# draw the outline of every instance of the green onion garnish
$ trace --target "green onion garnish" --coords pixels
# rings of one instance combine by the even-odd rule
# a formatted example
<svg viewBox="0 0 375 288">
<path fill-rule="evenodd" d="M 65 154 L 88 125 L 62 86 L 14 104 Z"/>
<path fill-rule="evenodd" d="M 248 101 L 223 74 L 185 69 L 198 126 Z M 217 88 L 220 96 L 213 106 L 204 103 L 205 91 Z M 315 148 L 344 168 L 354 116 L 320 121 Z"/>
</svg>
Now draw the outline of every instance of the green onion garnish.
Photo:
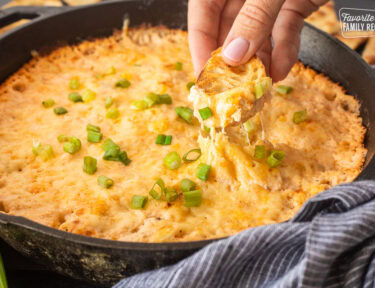
<svg viewBox="0 0 375 288">
<path fill-rule="evenodd" d="M 299 124 L 307 120 L 307 110 L 305 109 L 306 110 L 299 111 L 294 113 L 293 117 L 293 121 L 295 124 Z"/>
<path fill-rule="evenodd" d="M 97 170 L 97 160 L 94 158 L 89 156 L 85 156 L 84 159 L 83 171 L 88 174 L 90 175 L 94 174 Z"/>
<path fill-rule="evenodd" d="M 266 147 L 263 145 L 257 145 L 255 146 L 254 157 L 256 159 L 262 159 L 266 158 Z"/>
<path fill-rule="evenodd" d="M 125 78 L 122 78 L 116 82 L 115 87 L 124 88 L 124 89 L 129 87 L 131 85 L 130 81 Z"/>
<path fill-rule="evenodd" d="M 249 119 L 250 120 L 247 120 L 244 124 L 243 122 L 243 126 L 245 130 L 247 133 L 251 133 L 255 131 L 256 130 L 256 126 L 254 122 L 253 121 Z"/>
<path fill-rule="evenodd" d="M 186 192 L 194 190 L 196 187 L 196 183 L 189 179 L 186 178 L 184 179 L 180 182 L 180 188 L 182 192 Z"/>
<path fill-rule="evenodd" d="M 204 126 L 204 129 L 206 133 L 210 133 L 211 130 L 212 129 L 206 126 Z"/>
<path fill-rule="evenodd" d="M 148 107 L 151 107 L 157 104 L 158 104 L 159 100 L 159 95 L 155 94 L 157 93 L 150 92 L 144 99 L 144 101 L 146 101 Z"/>
<path fill-rule="evenodd" d="M 54 111 L 56 115 L 62 115 L 68 113 L 67 109 L 66 109 L 63 107 L 56 107 L 55 109 L 54 107 Z"/>
<path fill-rule="evenodd" d="M 207 181 L 208 178 L 210 173 L 211 166 L 203 163 L 201 163 L 198 167 L 197 174 L 197 178 L 203 181 Z"/>
<path fill-rule="evenodd" d="M 180 71 L 184 70 L 183 69 L 183 63 L 181 62 L 176 62 L 175 65 L 175 70 Z"/>
<path fill-rule="evenodd" d="M 0 288 L 8 288 L 8 286 L 6 277 L 5 270 L 2 257 L 0 254 Z"/>
<path fill-rule="evenodd" d="M 119 110 L 113 107 L 111 108 L 110 108 L 106 114 L 106 118 L 113 119 L 117 118 L 121 115 L 120 114 Z"/>
<path fill-rule="evenodd" d="M 131 200 L 131 204 L 130 205 L 131 209 L 143 209 L 147 202 L 147 198 L 146 196 L 134 195 Z"/>
<path fill-rule="evenodd" d="M 204 120 L 205 120 L 213 116 L 213 114 L 210 108 L 208 107 L 204 107 L 206 108 L 199 109 L 199 113 L 203 121 Z"/>
<path fill-rule="evenodd" d="M 158 134 L 155 143 L 159 145 L 170 145 L 172 140 L 172 136 L 170 135 L 168 135 Z"/>
<path fill-rule="evenodd" d="M 101 175 L 97 178 L 97 180 L 98 184 L 102 187 L 107 189 L 113 186 L 114 182 L 113 180 L 105 176 Z"/>
<path fill-rule="evenodd" d="M 88 132 L 87 137 L 87 141 L 93 143 L 99 143 L 101 140 L 103 136 L 103 134 L 99 132 L 89 131 Z"/>
<path fill-rule="evenodd" d="M 57 140 L 61 143 L 69 141 L 69 137 L 63 134 L 61 136 L 60 134 L 57 138 Z"/>
<path fill-rule="evenodd" d="M 132 106 L 131 107 L 135 110 L 144 110 L 148 108 L 148 104 L 147 101 L 143 100 L 136 100 L 132 102 Z"/>
<path fill-rule="evenodd" d="M 130 165 L 131 161 L 128 157 L 126 151 L 121 151 L 120 147 L 116 144 L 110 139 L 106 139 L 103 144 L 102 148 L 105 152 L 103 159 L 109 161 L 117 161 L 122 162 L 125 166 Z"/>
<path fill-rule="evenodd" d="M 168 94 L 157 94 L 158 96 L 158 100 L 157 104 L 172 104 L 172 99 L 170 95 Z"/>
<path fill-rule="evenodd" d="M 52 99 L 47 99 L 43 101 L 42 104 L 45 108 L 49 108 L 55 105 L 55 101 Z"/>
<path fill-rule="evenodd" d="M 86 90 L 82 92 L 82 98 L 83 102 L 87 103 L 92 101 L 95 100 L 96 96 L 96 93 L 93 91 L 89 89 L 86 89 Z"/>
<path fill-rule="evenodd" d="M 107 109 L 111 107 L 113 105 L 113 101 L 112 97 L 107 97 L 105 100 L 105 108 L 107 108 Z"/>
<path fill-rule="evenodd" d="M 178 106 L 180 107 L 176 107 L 175 110 L 178 116 L 182 119 L 186 121 L 187 123 L 192 124 L 192 122 L 193 110 L 191 108 L 187 107 Z"/>
<path fill-rule="evenodd" d="M 281 85 L 277 87 L 276 90 L 277 93 L 284 95 L 291 93 L 293 89 L 292 87 L 283 85 Z"/>
<path fill-rule="evenodd" d="M 167 187 L 165 190 L 165 194 L 167 202 L 171 202 L 175 201 L 178 197 L 178 193 L 177 190 L 171 187 Z"/>
<path fill-rule="evenodd" d="M 149 192 L 150 196 L 155 199 L 158 200 L 160 200 L 165 191 L 165 184 L 164 182 L 160 177 L 154 184 Z M 158 188 L 160 189 L 156 190 L 156 186 L 160 187 Z"/>
<path fill-rule="evenodd" d="M 101 132 L 101 128 L 97 126 L 90 124 L 89 123 L 86 127 L 87 132 L 91 131 L 94 132 L 100 133 Z"/>
<path fill-rule="evenodd" d="M 40 157 L 43 161 L 46 161 L 53 157 L 54 154 L 52 146 L 49 144 L 44 144 L 44 145 L 38 142 L 33 145 L 33 149 L 32 150 L 35 155 Z"/>
<path fill-rule="evenodd" d="M 81 141 L 77 138 L 73 136 L 69 138 L 69 141 L 64 143 L 63 148 L 64 151 L 70 154 L 73 154 L 79 151 L 81 147 Z"/>
<path fill-rule="evenodd" d="M 195 82 L 188 82 L 186 85 L 187 90 L 190 91 L 190 90 L 195 84 Z"/>
<path fill-rule="evenodd" d="M 280 165 L 285 156 L 285 153 L 282 151 L 272 150 L 266 161 L 267 164 L 272 168 L 274 168 Z"/>
<path fill-rule="evenodd" d="M 80 83 L 78 79 L 77 78 L 73 78 L 73 80 L 72 78 L 69 84 L 70 89 L 75 90 L 80 88 Z"/>
<path fill-rule="evenodd" d="M 193 162 L 199 159 L 201 155 L 201 149 L 193 149 L 189 151 L 184 154 L 182 159 L 184 160 L 182 161 L 189 162 Z M 195 154 L 196 154 L 194 158 L 194 155 L 193 156 L 192 158 L 188 158 L 190 154 Z"/>
<path fill-rule="evenodd" d="M 174 170 L 180 167 L 181 163 L 181 159 L 178 153 L 174 151 L 167 154 L 164 159 L 164 163 L 167 168 L 171 170 Z"/>
<path fill-rule="evenodd" d="M 71 92 L 68 97 L 69 99 L 70 100 L 75 103 L 80 102 L 84 101 L 83 100 L 82 97 L 79 93 L 75 92 Z"/>
<path fill-rule="evenodd" d="M 172 141 L 172 136 L 170 135 L 166 135 L 164 143 L 164 145 L 170 145 Z"/>
<path fill-rule="evenodd" d="M 184 206 L 187 207 L 196 207 L 201 205 L 202 199 L 202 191 L 200 190 L 192 190 L 194 191 L 183 192 L 184 200 Z"/>
<path fill-rule="evenodd" d="M 264 90 L 262 85 L 261 83 L 257 83 L 254 88 L 255 88 L 255 97 L 256 99 L 260 99 L 263 95 L 264 94 Z"/>
</svg>

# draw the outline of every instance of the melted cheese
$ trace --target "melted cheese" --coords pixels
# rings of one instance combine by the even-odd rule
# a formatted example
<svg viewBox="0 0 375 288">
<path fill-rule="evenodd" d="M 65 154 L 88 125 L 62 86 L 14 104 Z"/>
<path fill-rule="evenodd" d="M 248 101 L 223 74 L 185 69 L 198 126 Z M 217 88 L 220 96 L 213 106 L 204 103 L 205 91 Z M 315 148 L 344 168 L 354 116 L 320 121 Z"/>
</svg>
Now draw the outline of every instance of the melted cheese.
<svg viewBox="0 0 375 288">
<path fill-rule="evenodd" d="M 212 140 L 201 130 L 197 120 L 191 126 L 179 119 L 174 111 L 175 106 L 190 106 L 186 83 L 195 80 L 189 54 L 186 33 L 161 28 L 130 30 L 128 37 L 123 33 L 70 47 L 62 47 L 47 55 L 32 60 L 0 86 L 0 205 L 4 213 L 22 216 L 58 229 L 95 237 L 128 241 L 158 242 L 187 241 L 220 237 L 234 234 L 246 228 L 284 221 L 292 217 L 308 198 L 333 185 L 353 180 L 360 171 L 366 151 L 362 143 L 365 130 L 361 124 L 358 102 L 329 80 L 298 63 L 283 83 L 295 87 L 294 91 L 286 96 L 275 95 L 253 119 L 259 128 L 249 140 L 233 128 L 236 138 L 212 132 Z M 129 207 L 133 195 L 147 195 L 152 185 L 161 176 L 167 185 L 178 189 L 181 178 L 193 179 L 204 193 L 201 207 L 185 208 L 181 197 L 171 204 L 150 198 L 144 210 L 134 210 Z M 105 138 L 110 138 L 126 151 L 132 161 L 129 166 L 102 160 L 101 144 L 87 143 L 86 127 L 88 123 L 100 126 Z M 287 155 L 281 167 L 270 170 L 262 161 L 253 160 L 253 144 L 266 140 L 269 147 L 282 147 Z M 164 155 L 176 150 L 180 155 L 199 146 L 204 153 L 198 161 L 184 164 L 177 170 L 167 170 L 163 164 Z M 150 92 L 171 94 L 173 105 L 161 105 L 142 111 L 135 111 L 130 108 L 132 101 L 142 99 Z M 69 80 L 77 76 L 83 86 L 78 92 L 90 89 L 96 92 L 96 99 L 88 103 L 73 103 L 68 100 Z M 82 142 L 82 149 L 74 155 L 66 154 L 56 137 L 61 134 L 79 137 Z M 46 162 L 32 154 L 33 141 L 52 144 L 55 156 Z M 94 176 L 82 172 L 83 157 L 88 155 L 98 159 L 98 171 Z M 49 97 L 68 110 L 67 114 L 58 116 L 40 104 Z M 207 183 L 196 179 L 196 169 L 200 162 L 211 164 L 212 172 Z M 105 99 L 108 95 L 114 98 L 114 105 L 120 112 L 120 117 L 114 120 L 106 118 Z M 309 121 L 297 126 L 291 120 L 293 112 L 307 107 Z M 97 184 L 98 175 L 106 175 L 116 182 L 111 189 L 104 189 Z M 161 133 L 173 136 L 172 146 L 155 145 L 155 137 Z M 114 88 L 116 81 L 125 75 L 132 83 L 128 89 Z M 173 69 L 175 62 L 183 62 L 183 72 Z M 96 77 L 111 70 L 111 66 L 115 67 L 116 73 L 102 77 Z"/>
</svg>

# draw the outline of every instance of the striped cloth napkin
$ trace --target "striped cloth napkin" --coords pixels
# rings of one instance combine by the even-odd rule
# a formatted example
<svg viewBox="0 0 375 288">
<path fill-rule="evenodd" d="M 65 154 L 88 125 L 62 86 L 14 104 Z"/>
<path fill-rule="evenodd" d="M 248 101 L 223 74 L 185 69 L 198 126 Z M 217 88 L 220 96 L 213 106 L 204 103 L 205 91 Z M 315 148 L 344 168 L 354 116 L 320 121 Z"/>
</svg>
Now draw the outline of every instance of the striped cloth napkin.
<svg viewBox="0 0 375 288">
<path fill-rule="evenodd" d="M 375 181 L 361 181 L 337 186 L 318 195 L 309 200 L 293 219 L 285 223 L 270 225 L 249 229 L 229 238 L 212 243 L 191 256 L 174 265 L 137 275 L 123 280 L 113 287 L 118 288 L 151 287 L 155 288 L 164 287 L 198 288 L 203 287 L 314 287 L 375 287 Z"/>
</svg>

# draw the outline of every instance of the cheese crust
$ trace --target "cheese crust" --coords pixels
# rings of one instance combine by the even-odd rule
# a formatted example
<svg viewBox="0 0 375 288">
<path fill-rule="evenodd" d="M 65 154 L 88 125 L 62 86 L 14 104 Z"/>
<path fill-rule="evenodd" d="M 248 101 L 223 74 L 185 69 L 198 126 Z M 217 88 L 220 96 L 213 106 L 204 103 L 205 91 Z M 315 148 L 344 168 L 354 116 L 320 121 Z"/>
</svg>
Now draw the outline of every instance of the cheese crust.
<svg viewBox="0 0 375 288">
<path fill-rule="evenodd" d="M 359 103 L 339 86 L 298 62 L 284 81 L 273 86 L 284 84 L 294 87 L 292 93 L 283 96 L 275 95 L 253 119 L 258 128 L 248 144 L 241 135 L 236 141 L 229 140 L 227 135 L 219 133 L 210 138 L 201 128 L 196 119 L 191 126 L 179 118 L 173 109 L 178 106 L 190 106 L 186 84 L 195 80 L 189 54 L 186 32 L 159 27 L 125 30 L 107 38 L 83 42 L 77 45 L 61 47 L 47 55 L 35 57 L 0 86 L 0 206 L 3 213 L 22 216 L 51 227 L 88 236 L 125 241 L 152 242 L 169 242 L 208 239 L 232 235 L 246 228 L 285 221 L 291 218 L 307 199 L 336 184 L 352 181 L 360 172 L 366 152 L 362 142 L 365 132 L 359 113 Z M 160 176 L 168 186 L 178 189 L 182 178 L 192 179 L 203 192 L 202 204 L 198 207 L 185 208 L 181 197 L 171 204 L 150 198 L 143 210 L 130 209 L 132 195 L 147 195 L 152 186 Z M 101 144 L 87 143 L 86 124 L 100 126 L 105 138 L 110 138 L 127 152 L 132 162 L 128 167 L 119 162 L 103 161 Z M 287 153 L 281 167 L 273 169 L 253 158 L 254 143 L 265 143 L 270 147 L 280 148 Z M 173 150 L 182 155 L 189 150 L 201 147 L 202 155 L 198 161 L 183 164 L 176 170 L 168 170 L 163 163 L 164 156 Z M 150 92 L 171 94 L 174 104 L 157 106 L 141 111 L 130 109 L 132 101 L 142 99 Z M 82 84 L 80 91 L 90 89 L 97 93 L 96 99 L 88 103 L 73 103 L 67 98 L 70 92 L 69 81 L 77 76 Z M 55 138 L 61 134 L 78 137 L 82 143 L 81 151 L 73 155 L 64 152 L 62 144 Z M 45 162 L 31 152 L 34 141 L 53 145 L 54 157 Z M 83 156 L 90 156 L 98 159 L 98 170 L 94 176 L 82 172 Z M 106 119 L 105 99 L 109 96 L 114 99 L 114 106 L 121 112 L 118 119 Z M 207 182 L 196 179 L 196 169 L 201 162 L 211 164 L 211 174 Z M 51 108 L 44 108 L 41 103 L 48 98 L 54 99 L 57 106 L 64 106 L 69 113 L 57 116 Z M 292 122 L 293 112 L 308 109 L 308 121 L 297 125 Z M 173 135 L 172 146 L 162 146 L 154 144 L 157 134 Z M 114 186 L 107 190 L 97 184 L 98 175 L 104 175 L 114 180 Z M 123 77 L 132 82 L 128 89 L 116 88 L 114 84 Z M 183 64 L 182 72 L 174 69 L 176 61 Z M 114 65 L 116 73 L 108 73 Z"/>
</svg>

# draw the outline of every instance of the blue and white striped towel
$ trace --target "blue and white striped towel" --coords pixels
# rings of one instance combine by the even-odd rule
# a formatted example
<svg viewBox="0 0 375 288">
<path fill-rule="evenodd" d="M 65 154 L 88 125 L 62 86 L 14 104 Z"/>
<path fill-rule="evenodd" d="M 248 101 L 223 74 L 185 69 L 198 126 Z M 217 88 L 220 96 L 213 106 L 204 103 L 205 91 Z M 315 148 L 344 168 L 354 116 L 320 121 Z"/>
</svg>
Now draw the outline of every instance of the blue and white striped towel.
<svg viewBox="0 0 375 288">
<path fill-rule="evenodd" d="M 113 287 L 120 288 L 151 287 L 155 288 L 164 287 L 198 288 L 205 287 L 330 287 L 375 287 L 375 181 L 364 181 L 334 187 L 309 200 L 294 218 L 290 222 L 265 226 L 246 230 L 232 237 L 213 243 L 191 256 L 174 265 L 137 275 L 123 280 Z"/>
</svg>

